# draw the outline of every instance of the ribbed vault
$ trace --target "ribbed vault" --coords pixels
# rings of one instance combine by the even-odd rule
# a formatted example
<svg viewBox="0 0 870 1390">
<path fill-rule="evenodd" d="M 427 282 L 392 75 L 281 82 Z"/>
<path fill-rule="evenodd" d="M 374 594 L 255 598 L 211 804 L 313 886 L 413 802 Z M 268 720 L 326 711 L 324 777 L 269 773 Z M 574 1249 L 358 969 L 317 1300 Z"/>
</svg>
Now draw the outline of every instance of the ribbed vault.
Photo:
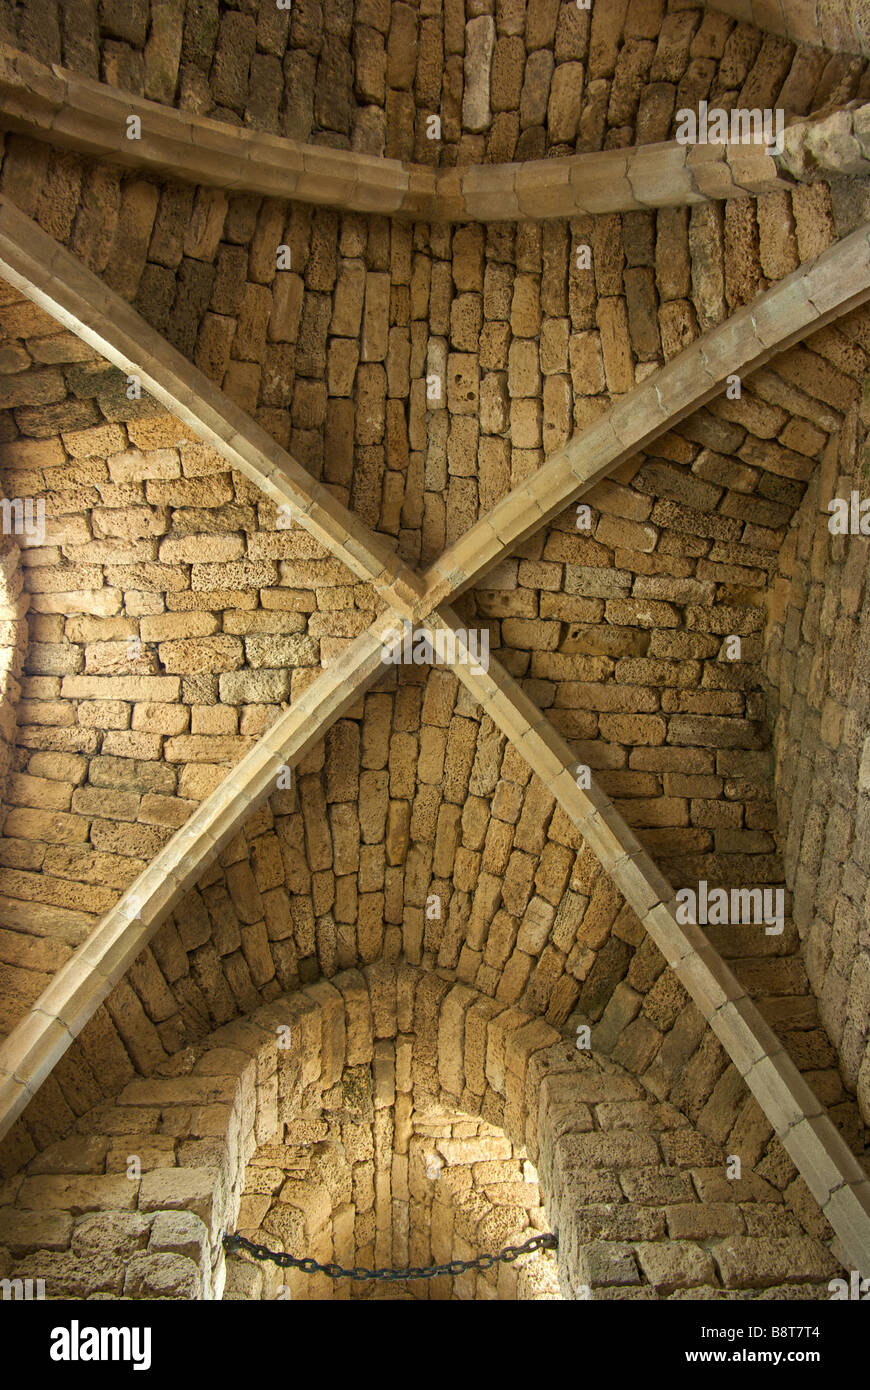
<svg viewBox="0 0 870 1390">
<path fill-rule="evenodd" d="M 570 1018 L 594 1024 L 593 1043 L 719 1142 L 742 1143 L 810 1234 L 837 1238 L 837 1254 L 865 1266 L 869 1215 L 861 1122 L 838 1077 L 790 923 L 776 942 L 680 926 L 669 877 L 782 884 L 773 828 L 759 659 L 769 646 L 770 584 L 781 542 L 820 466 L 846 475 L 859 448 L 858 399 L 866 361 L 870 252 L 853 193 L 818 183 L 697 207 L 491 228 L 392 225 L 323 189 L 337 211 L 106 172 L 101 161 L 14 139 L 0 174 L 0 264 L 9 284 L 1 317 L 9 340 L 5 485 L 45 493 L 57 524 L 26 570 L 38 616 L 18 742 L 23 754 L 1 845 L 12 932 L 33 939 L 15 972 L 1 1062 L 10 1172 L 90 1111 L 100 1057 L 108 1093 L 263 1001 L 361 964 L 404 959 L 559 1028 Z M 412 669 L 384 678 L 383 637 L 404 616 L 436 629 L 486 624 L 495 654 L 487 675 Z M 863 62 L 842 60 L 836 102 L 860 98 Z M 39 190 L 46 157 L 78 208 Z M 93 238 L 94 218 L 114 206 L 115 247 Z M 105 530 L 110 510 L 136 507 L 132 532 Z M 743 659 L 724 677 L 723 641 L 739 634 Z M 594 269 L 576 266 L 573 249 L 587 237 Z M 275 272 L 275 247 L 285 239 L 293 270 Z M 140 407 L 124 405 L 131 377 L 145 389 Z M 275 792 L 277 769 L 294 767 L 294 787 Z M 589 791 L 576 785 L 578 759 L 596 774 Z M 588 531 L 574 517 L 579 498 L 589 502 Z M 650 23 L 633 4 L 625 24 Z"/>
</svg>

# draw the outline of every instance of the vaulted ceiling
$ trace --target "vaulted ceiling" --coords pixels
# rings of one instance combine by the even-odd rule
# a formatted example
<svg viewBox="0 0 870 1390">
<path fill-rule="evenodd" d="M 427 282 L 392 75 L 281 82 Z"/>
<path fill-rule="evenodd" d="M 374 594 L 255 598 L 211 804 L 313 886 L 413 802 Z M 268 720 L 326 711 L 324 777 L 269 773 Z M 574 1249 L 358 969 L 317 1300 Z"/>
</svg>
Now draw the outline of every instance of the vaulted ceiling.
<svg viewBox="0 0 870 1390">
<path fill-rule="evenodd" d="M 868 1261 L 870 1218 L 862 1121 L 792 917 L 781 935 L 680 923 L 673 892 L 687 882 L 786 886 L 771 761 L 771 662 L 791 542 L 819 477 L 852 477 L 859 465 L 861 391 L 870 343 L 870 225 L 864 219 L 864 60 L 852 36 L 761 29 L 722 13 L 631 2 L 588 17 L 571 5 L 502 5 L 469 20 L 366 1 L 361 7 L 295 5 L 292 17 L 192 7 L 182 28 L 140 25 L 137 7 L 102 6 L 99 38 L 18 29 L 3 56 L 2 95 L 8 128 L 0 177 L 3 480 L 5 496 L 45 499 L 46 534 L 7 553 L 8 773 L 0 857 L 5 1167 L 11 1173 L 95 1106 L 234 1016 L 341 969 L 402 958 L 558 1027 L 589 1020 L 594 1046 L 725 1137 L 761 1110 L 757 1163 L 799 1173 L 851 1261 Z M 792 120 L 783 152 L 679 146 L 675 111 L 705 99 L 725 107 L 782 105 Z M 489 668 L 384 665 L 384 639 L 406 619 L 427 632 L 487 630 Z M 441 139 L 426 135 L 429 108 L 440 109 Z"/>
</svg>

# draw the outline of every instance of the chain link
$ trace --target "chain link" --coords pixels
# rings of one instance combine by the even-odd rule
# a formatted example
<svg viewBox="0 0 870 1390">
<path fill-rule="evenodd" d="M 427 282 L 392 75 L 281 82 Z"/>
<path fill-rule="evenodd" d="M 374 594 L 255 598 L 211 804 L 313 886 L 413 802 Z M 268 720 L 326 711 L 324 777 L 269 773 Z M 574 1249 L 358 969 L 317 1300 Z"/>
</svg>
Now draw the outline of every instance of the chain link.
<svg viewBox="0 0 870 1390">
<path fill-rule="evenodd" d="M 238 1234 L 224 1234 L 223 1245 L 229 1253 L 245 1249 L 255 1260 L 273 1262 L 283 1268 L 297 1268 L 306 1273 L 321 1273 L 332 1279 L 347 1278 L 358 1281 L 376 1280 L 385 1282 L 431 1278 L 441 1275 L 456 1276 L 471 1270 L 487 1270 L 498 1262 L 513 1263 L 522 1255 L 535 1253 L 539 1250 L 556 1249 L 558 1244 L 557 1235 L 546 1233 L 530 1239 L 520 1246 L 507 1247 L 495 1255 L 485 1254 L 467 1261 L 455 1260 L 439 1266 L 414 1267 L 398 1270 L 384 1268 L 372 1269 L 361 1267 L 347 1269 L 335 1263 L 321 1264 L 311 1258 L 298 1258 L 283 1252 L 276 1252 L 263 1245 L 259 1245 Z"/>
</svg>

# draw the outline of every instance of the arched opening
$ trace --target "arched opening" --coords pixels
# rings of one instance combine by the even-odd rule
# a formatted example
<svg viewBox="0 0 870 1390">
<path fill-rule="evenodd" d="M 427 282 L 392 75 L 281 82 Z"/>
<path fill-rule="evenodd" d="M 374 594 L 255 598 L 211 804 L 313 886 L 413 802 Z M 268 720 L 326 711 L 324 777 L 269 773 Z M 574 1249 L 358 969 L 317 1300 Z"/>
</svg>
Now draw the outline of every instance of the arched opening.
<svg viewBox="0 0 870 1390">
<path fill-rule="evenodd" d="M 284 1143 L 260 1146 L 249 1161 L 237 1224 L 238 1233 L 271 1249 L 349 1268 L 423 1268 L 472 1259 L 523 1243 L 549 1228 L 534 1166 L 498 1126 L 412 1090 L 383 1094 L 372 1066 L 347 1067 L 317 1117 L 301 1117 L 284 1125 Z M 337 1279 L 266 1263 L 259 1266 L 244 1256 L 229 1259 L 224 1299 L 377 1299 L 443 1300 L 544 1299 L 561 1298 L 554 1254 L 541 1251 L 482 1270 L 397 1281 Z"/>
<path fill-rule="evenodd" d="M 276 1297 L 282 1283 L 301 1299 L 353 1296 L 331 1284 L 283 1274 L 224 1251 L 226 1232 L 263 1231 L 270 1246 L 317 1258 L 399 1268 L 492 1253 L 531 1230 L 558 1230 L 557 1259 L 536 1255 L 515 1272 L 427 1288 L 429 1298 L 734 1298 L 748 1288 L 784 1298 L 824 1298 L 839 1267 L 817 1235 L 809 1233 L 775 1187 L 747 1165 L 737 1176 L 723 1147 L 614 1062 L 583 1051 L 549 1024 L 415 966 L 380 964 L 307 986 L 225 1026 L 90 1113 L 77 1135 L 40 1154 L 16 1183 L 16 1208 L 4 1232 L 13 1278 L 44 1277 L 48 1297 L 93 1295 L 203 1299 Z M 420 1297 L 409 1281 L 398 1296 Z"/>
</svg>

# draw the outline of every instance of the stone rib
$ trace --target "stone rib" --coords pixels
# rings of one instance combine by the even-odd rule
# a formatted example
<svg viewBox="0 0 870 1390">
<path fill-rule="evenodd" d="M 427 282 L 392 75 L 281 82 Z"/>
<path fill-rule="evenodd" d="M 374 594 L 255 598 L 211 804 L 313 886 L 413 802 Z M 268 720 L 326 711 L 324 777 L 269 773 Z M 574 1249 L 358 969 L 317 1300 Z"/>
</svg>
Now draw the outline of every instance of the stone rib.
<svg viewBox="0 0 870 1390">
<path fill-rule="evenodd" d="M 541 781 L 549 788 L 640 920 L 730 1056 L 841 1241 L 847 1257 L 861 1270 L 870 1270 L 870 1180 L 758 1009 L 699 926 L 677 922 L 675 893 L 608 797 L 593 782 L 589 790 L 579 789 L 572 768 L 577 764 L 570 747 L 504 668 L 491 658 L 488 672 L 478 675 L 470 664 L 452 664 L 453 673 L 517 749 Z M 461 629 L 461 621 L 450 607 L 442 604 L 425 625 L 430 632 Z"/>
<path fill-rule="evenodd" d="M 77 74 L 55 64 L 50 68 L 9 46 L 0 46 L 0 110 L 9 128 L 104 161 L 194 183 L 360 212 L 372 212 L 435 221 L 492 221 L 561 218 L 687 205 L 718 199 L 752 196 L 791 186 L 793 177 L 811 177 L 811 172 L 773 159 L 764 146 L 749 144 L 691 146 L 672 141 L 552 159 L 440 169 L 307 143 L 246 129 L 164 105 Z M 127 121 L 133 115 L 141 122 L 140 138 L 129 139 Z"/>
<path fill-rule="evenodd" d="M 731 374 L 747 377 L 775 356 L 870 298 L 870 222 L 826 250 L 815 261 L 805 264 L 714 329 L 709 330 L 641 384 L 623 396 L 605 416 L 577 434 L 552 455 L 538 472 L 514 489 L 445 551 L 426 573 L 426 601 L 430 608 L 453 598 L 478 581 L 515 547 L 584 494 L 588 489 L 687 416 L 722 392 Z"/>
<path fill-rule="evenodd" d="M 373 585 L 399 612 L 409 613 L 423 591 L 419 579 L 399 560 L 389 543 L 374 535 L 259 426 L 142 318 L 129 304 L 6 199 L 0 195 L 0 275 L 121 370 L 139 376 L 143 388 L 278 504 L 289 504 L 297 521 L 361 579 Z"/>
<path fill-rule="evenodd" d="M 714 0 L 710 8 L 726 13 L 743 22 L 757 25 L 760 29 L 780 35 L 796 43 L 804 43 L 834 51 L 870 56 L 870 35 L 864 6 L 857 3 L 831 4 L 826 0 L 759 0 Z"/>
<path fill-rule="evenodd" d="M 160 852 L 58 972 L 51 983 L 0 1048 L 0 1137 L 8 1130 L 76 1036 L 147 944 L 159 925 L 255 809 L 274 791 L 280 765 L 295 766 L 383 670 L 381 657 L 384 638 L 396 621 L 388 611 L 350 645 L 273 725 Z"/>
</svg>

